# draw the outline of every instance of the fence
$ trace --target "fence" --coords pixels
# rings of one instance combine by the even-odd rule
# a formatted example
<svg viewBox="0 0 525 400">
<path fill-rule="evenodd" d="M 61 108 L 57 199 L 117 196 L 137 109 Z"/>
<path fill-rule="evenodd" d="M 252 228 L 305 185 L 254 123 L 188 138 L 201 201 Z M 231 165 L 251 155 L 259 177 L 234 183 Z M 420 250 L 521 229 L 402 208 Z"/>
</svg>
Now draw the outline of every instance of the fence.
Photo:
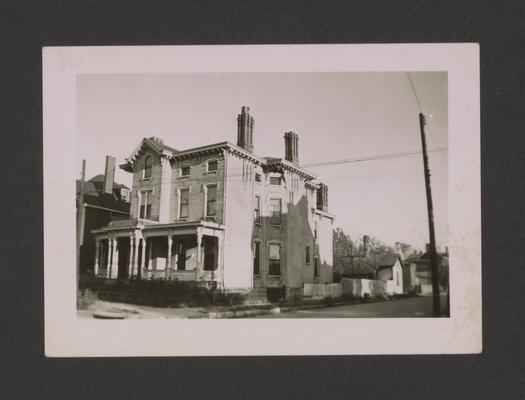
<svg viewBox="0 0 525 400">
<path fill-rule="evenodd" d="M 311 284 L 305 283 L 303 291 L 305 297 L 329 297 L 327 296 L 336 297 L 340 297 L 342 294 L 342 288 L 341 284 L 337 283 L 333 284 Z"/>
<path fill-rule="evenodd" d="M 386 281 L 365 279 L 355 279 L 343 278 L 341 281 L 342 294 L 351 294 L 357 297 L 365 297 L 365 295 L 372 297 L 384 295 L 386 292 Z"/>
</svg>

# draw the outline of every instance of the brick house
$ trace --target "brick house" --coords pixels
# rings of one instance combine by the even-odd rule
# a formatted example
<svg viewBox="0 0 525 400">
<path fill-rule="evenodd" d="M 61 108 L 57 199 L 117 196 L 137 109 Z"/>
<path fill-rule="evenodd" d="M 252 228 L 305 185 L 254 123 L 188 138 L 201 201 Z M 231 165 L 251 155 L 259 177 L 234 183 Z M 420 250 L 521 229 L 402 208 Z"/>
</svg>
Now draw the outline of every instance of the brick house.
<svg viewBox="0 0 525 400">
<path fill-rule="evenodd" d="M 246 106 L 237 117 L 237 144 L 223 142 L 185 150 L 176 150 L 157 138 L 144 138 L 120 167 L 133 175 L 130 212 L 128 218 L 112 220 L 107 226 L 96 230 L 96 259 L 94 266 L 97 276 L 109 279 L 132 277 L 174 279 L 186 281 L 215 282 L 218 288 L 238 289 L 286 287 L 288 295 L 302 289 L 304 283 L 328 283 L 332 281 L 332 236 L 334 216 L 328 213 L 328 193 L 327 186 L 315 180 L 315 176 L 299 166 L 297 133 L 287 132 L 284 136 L 284 158 L 260 157 L 253 152 L 253 136 L 254 120 Z"/>
<path fill-rule="evenodd" d="M 82 274 L 89 270 L 93 270 L 95 258 L 95 236 L 92 232 L 92 230 L 106 226 L 110 221 L 119 217 L 123 218 L 129 216 L 130 207 L 129 198 L 129 189 L 124 185 L 114 182 L 115 165 L 116 161 L 114 157 L 106 156 L 105 173 L 97 175 L 84 182 L 84 200 L 82 205 L 80 205 L 80 192 L 81 180 L 76 180 L 76 203 L 80 244 L 79 251 L 79 272 Z"/>
</svg>

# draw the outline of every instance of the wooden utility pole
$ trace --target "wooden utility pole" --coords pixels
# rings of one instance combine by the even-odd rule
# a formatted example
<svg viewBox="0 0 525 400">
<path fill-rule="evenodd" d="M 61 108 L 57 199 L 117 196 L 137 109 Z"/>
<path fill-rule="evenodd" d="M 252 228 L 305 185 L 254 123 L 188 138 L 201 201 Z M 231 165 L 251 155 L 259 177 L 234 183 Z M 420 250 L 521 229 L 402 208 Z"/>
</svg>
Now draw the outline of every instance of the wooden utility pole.
<svg viewBox="0 0 525 400">
<path fill-rule="evenodd" d="M 85 175 L 85 167 L 86 163 L 84 159 L 82 161 L 81 177 L 80 181 L 79 196 L 77 210 L 77 233 L 76 266 L 77 291 L 79 288 L 80 266 L 80 248 L 83 243 L 83 238 L 84 205 L 84 197 Z"/>
<path fill-rule="evenodd" d="M 434 225 L 433 208 L 429 168 L 426 142 L 425 129 L 426 120 L 424 115 L 420 112 L 419 117 L 422 145 L 424 169 L 428 215 L 429 232 L 430 242 L 429 248 L 432 278 L 433 306 L 433 313 L 434 317 L 441 317 L 439 285 L 439 271 L 437 263 L 437 253 L 436 249 Z"/>
</svg>

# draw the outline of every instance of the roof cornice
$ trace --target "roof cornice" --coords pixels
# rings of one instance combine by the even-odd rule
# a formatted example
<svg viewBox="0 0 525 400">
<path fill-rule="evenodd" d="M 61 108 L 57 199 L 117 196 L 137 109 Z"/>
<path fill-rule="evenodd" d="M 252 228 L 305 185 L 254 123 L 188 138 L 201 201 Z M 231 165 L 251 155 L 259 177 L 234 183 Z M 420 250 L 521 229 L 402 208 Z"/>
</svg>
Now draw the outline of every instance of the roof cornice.
<svg viewBox="0 0 525 400">
<path fill-rule="evenodd" d="M 279 158 L 266 158 L 266 163 L 269 168 L 273 166 L 281 167 L 286 170 L 293 172 L 307 179 L 311 180 L 317 178 L 317 176 L 306 170 L 297 166 L 290 162 L 286 160 Z"/>
</svg>

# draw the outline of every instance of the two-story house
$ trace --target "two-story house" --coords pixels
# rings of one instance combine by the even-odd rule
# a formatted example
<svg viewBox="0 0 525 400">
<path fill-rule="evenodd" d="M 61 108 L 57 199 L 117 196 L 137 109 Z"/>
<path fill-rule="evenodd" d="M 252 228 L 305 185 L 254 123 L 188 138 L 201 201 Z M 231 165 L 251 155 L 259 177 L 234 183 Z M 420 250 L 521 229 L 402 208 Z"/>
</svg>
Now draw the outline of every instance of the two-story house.
<svg viewBox="0 0 525 400">
<path fill-rule="evenodd" d="M 105 171 L 103 175 L 99 174 L 84 182 L 83 187 L 83 204 L 80 203 L 80 198 L 81 180 L 76 180 L 76 200 L 77 218 L 79 241 L 79 273 L 83 274 L 90 270 L 92 271 L 95 258 L 95 235 L 91 232 L 95 229 L 106 226 L 113 219 L 129 217 L 130 208 L 129 199 L 129 189 L 124 185 L 114 182 L 114 178 L 116 159 L 110 156 L 106 156 Z"/>
<path fill-rule="evenodd" d="M 332 281 L 332 234 L 334 217 L 328 213 L 328 190 L 325 184 L 317 182 L 313 174 L 299 166 L 298 135 L 292 131 L 284 134 L 284 158 L 260 157 L 253 152 L 253 136 L 254 120 L 246 106 L 237 117 L 237 144 L 223 142 L 185 150 L 177 150 L 166 145 L 158 138 L 144 138 L 120 167 L 133 175 L 130 214 L 128 219 L 114 220 L 105 227 L 94 231 L 97 239 L 95 269 L 97 276 L 113 279 L 135 276 L 196 281 L 216 282 L 218 288 L 239 289 L 263 287 L 287 287 L 287 294 L 302 289 L 304 283 L 328 283 Z"/>
</svg>

